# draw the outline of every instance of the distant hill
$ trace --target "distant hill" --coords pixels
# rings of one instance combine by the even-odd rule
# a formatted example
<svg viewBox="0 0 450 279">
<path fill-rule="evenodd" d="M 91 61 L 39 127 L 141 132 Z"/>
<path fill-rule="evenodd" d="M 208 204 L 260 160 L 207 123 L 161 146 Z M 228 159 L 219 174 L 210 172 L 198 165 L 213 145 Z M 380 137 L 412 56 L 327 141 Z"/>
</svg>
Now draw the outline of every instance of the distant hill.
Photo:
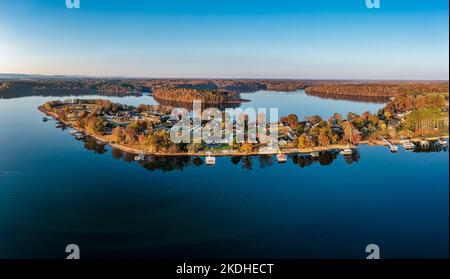
<svg viewBox="0 0 450 279">
<path fill-rule="evenodd" d="M 57 79 L 64 80 L 75 79 L 79 79 L 88 78 L 85 76 L 80 76 L 82 75 L 77 76 L 73 76 L 55 75 L 50 75 L 30 74 L 24 74 L 4 73 L 0 73 L 0 80 L 47 80 L 52 79 L 59 80 Z"/>
<path fill-rule="evenodd" d="M 156 92 L 159 98 L 179 101 L 183 100 L 188 101 L 193 97 L 200 98 L 202 97 L 213 102 L 221 102 L 236 101 L 240 99 L 236 94 L 244 92 L 253 92 L 261 90 L 278 91 L 295 91 L 304 89 L 307 94 L 329 97 L 342 96 L 351 96 L 390 97 L 408 93 L 418 94 L 435 93 L 449 93 L 448 81 L 399 81 L 391 80 L 387 81 L 371 80 L 321 80 L 267 79 L 171 79 L 119 78 L 110 77 L 104 78 L 81 76 L 47 75 L 36 75 L 0 73 L 0 97 L 21 95 L 45 91 L 69 92 L 84 91 L 102 93 L 115 93 L 126 94 L 142 92 Z"/>
<path fill-rule="evenodd" d="M 448 81 L 427 81 L 419 82 L 415 81 L 413 82 L 384 82 L 362 83 L 356 84 L 352 83 L 346 84 L 336 84 L 330 83 L 324 84 L 320 83 L 306 88 L 305 92 L 308 94 L 338 95 L 359 96 L 393 97 L 402 94 L 417 94 L 440 93 L 449 93 L 449 86 Z"/>
</svg>

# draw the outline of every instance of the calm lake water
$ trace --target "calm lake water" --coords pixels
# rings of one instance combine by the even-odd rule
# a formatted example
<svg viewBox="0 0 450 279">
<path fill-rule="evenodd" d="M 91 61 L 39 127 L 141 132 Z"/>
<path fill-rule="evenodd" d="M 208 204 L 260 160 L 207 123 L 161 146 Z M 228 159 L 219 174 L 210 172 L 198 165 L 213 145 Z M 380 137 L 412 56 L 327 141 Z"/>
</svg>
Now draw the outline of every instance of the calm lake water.
<svg viewBox="0 0 450 279">
<path fill-rule="evenodd" d="M 133 258 L 366 258 L 365 247 L 372 243 L 379 245 L 383 258 L 448 258 L 449 159 L 447 150 L 390 153 L 386 147 L 360 147 L 358 155 L 346 159 L 334 152 L 324 154 L 317 160 L 300 156 L 290 156 L 286 164 L 277 164 L 275 157 L 218 158 L 215 166 L 205 166 L 200 158 L 149 158 L 142 165 L 133 161 L 133 157 L 90 140 L 78 142 L 65 130 L 55 128 L 56 121 L 42 122 L 43 115 L 35 108 L 46 101 L 67 97 L 34 97 L 0 99 L 0 258 L 64 258 L 66 244 L 79 244 L 82 257 Z M 306 95 L 302 92 L 292 93 L 256 92 L 241 95 L 251 101 L 243 106 L 279 107 L 280 115 L 295 112 L 303 116 L 317 113 L 327 117 L 334 113 L 377 111 L 384 104 L 325 99 Z M 100 97 L 127 104 L 156 103 L 151 96 L 136 97 Z"/>
</svg>

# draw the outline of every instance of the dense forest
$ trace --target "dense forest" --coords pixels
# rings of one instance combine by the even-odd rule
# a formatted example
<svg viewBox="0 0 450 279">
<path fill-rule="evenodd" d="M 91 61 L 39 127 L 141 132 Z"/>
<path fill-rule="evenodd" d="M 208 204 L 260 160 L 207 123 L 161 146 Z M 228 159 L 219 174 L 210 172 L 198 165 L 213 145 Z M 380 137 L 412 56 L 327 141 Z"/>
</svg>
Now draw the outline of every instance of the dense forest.
<svg viewBox="0 0 450 279">
<path fill-rule="evenodd" d="M 217 79 L 102 79 L 81 78 L 77 79 L 25 79 L 0 81 L 0 97 L 19 95 L 23 92 L 79 92 L 127 94 L 142 92 L 156 92 L 155 96 L 159 99 L 188 102 L 196 98 L 210 103 L 227 102 L 234 102 L 239 100 L 238 93 L 247 92 L 253 92 L 261 90 L 280 91 L 296 91 L 304 88 L 307 94 L 316 95 L 323 97 L 336 98 L 337 96 L 358 97 L 387 98 L 407 94 L 449 93 L 448 81 L 350 81 L 316 80 L 287 80 Z"/>
<path fill-rule="evenodd" d="M 130 80 L 83 80 L 39 80 L 37 81 L 23 80 L 5 81 L 0 83 L 0 93 L 20 93 L 26 91 L 38 92 L 51 91 L 70 91 L 87 92 L 110 93 L 117 93 L 125 95 L 130 93 L 137 92 L 147 89 L 141 82 Z"/>
<path fill-rule="evenodd" d="M 146 86 L 155 89 L 155 88 L 171 86 L 186 88 L 197 89 L 214 90 L 221 89 L 238 93 L 249 92 L 253 92 L 261 90 L 284 91 L 294 91 L 305 88 L 306 86 L 314 84 L 314 81 L 290 80 L 264 80 L 242 79 L 214 79 L 210 80 L 184 79 L 178 80 L 150 80 L 146 82 Z"/>
<path fill-rule="evenodd" d="M 316 94 L 343 95 L 352 96 L 350 95 L 367 96 L 374 96 L 391 97 L 403 94 L 416 94 L 439 93 L 449 93 L 448 82 L 385 82 L 387 83 L 379 82 L 375 82 L 373 83 L 357 84 L 353 83 L 345 84 L 322 83 L 307 87 L 305 90 L 306 93 Z"/>
<path fill-rule="evenodd" d="M 193 89 L 191 88 L 175 87 L 162 87 L 153 89 L 153 96 L 157 99 L 169 100 L 183 102 L 187 102 L 191 103 L 195 100 L 200 100 L 204 103 L 235 103 L 240 102 L 240 97 L 238 93 L 225 90 Z"/>
</svg>

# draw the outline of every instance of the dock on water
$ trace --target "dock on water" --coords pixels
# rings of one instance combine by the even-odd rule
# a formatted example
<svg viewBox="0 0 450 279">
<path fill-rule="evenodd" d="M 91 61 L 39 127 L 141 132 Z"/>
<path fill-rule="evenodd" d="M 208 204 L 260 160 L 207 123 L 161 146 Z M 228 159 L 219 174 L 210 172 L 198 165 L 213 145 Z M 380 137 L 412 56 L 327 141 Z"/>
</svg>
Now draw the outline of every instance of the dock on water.
<svg viewBox="0 0 450 279">
<path fill-rule="evenodd" d="M 389 146 L 390 150 L 390 151 L 394 153 L 398 151 L 398 146 L 394 144 L 393 144 L 389 141 L 383 137 L 381 135 L 380 137 L 385 144 Z"/>
</svg>

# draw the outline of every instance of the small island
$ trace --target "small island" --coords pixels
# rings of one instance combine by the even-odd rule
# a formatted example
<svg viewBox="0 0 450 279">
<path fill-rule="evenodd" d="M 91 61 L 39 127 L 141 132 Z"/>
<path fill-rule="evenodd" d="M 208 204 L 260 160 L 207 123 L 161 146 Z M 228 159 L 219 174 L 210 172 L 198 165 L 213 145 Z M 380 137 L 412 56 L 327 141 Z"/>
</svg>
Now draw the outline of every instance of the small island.
<svg viewBox="0 0 450 279">
<path fill-rule="evenodd" d="M 348 150 L 360 144 L 396 146 L 401 143 L 407 150 L 432 144 L 447 144 L 441 139 L 448 137 L 449 120 L 448 113 L 448 94 L 433 93 L 421 94 L 402 93 L 391 99 L 386 106 L 374 114 L 367 112 L 359 115 L 350 111 L 345 117 L 337 113 L 325 120 L 317 114 L 300 120 L 294 113 L 280 118 L 278 125 L 278 146 L 270 148 L 266 144 L 245 142 L 237 144 L 235 139 L 230 143 L 217 144 L 193 143 L 173 143 L 170 138 L 170 130 L 179 120 L 171 116 L 172 107 L 159 105 L 140 105 L 136 107 L 119 104 L 104 99 L 88 100 L 51 101 L 40 106 L 39 110 L 50 116 L 75 129 L 84 136 L 89 136 L 126 152 L 145 155 L 172 156 L 188 155 L 195 156 L 239 156 L 269 154 L 315 153 L 330 150 Z M 390 150 L 396 151 L 395 147 Z"/>
</svg>

